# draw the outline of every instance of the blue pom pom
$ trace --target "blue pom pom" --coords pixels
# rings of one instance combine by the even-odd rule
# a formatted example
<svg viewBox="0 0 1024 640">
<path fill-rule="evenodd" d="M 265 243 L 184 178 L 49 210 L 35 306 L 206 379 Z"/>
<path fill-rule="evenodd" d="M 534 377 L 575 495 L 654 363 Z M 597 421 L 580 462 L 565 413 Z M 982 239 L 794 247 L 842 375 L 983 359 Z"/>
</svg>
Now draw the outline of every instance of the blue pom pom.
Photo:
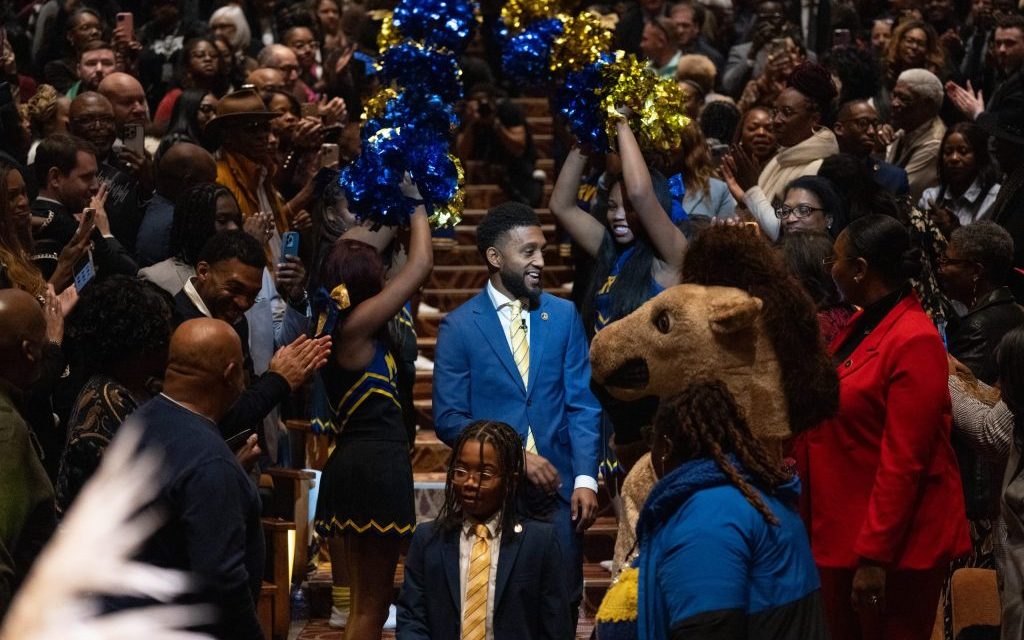
<svg viewBox="0 0 1024 640">
<path fill-rule="evenodd" d="M 502 64 L 504 72 L 513 80 L 532 86 L 547 85 L 551 80 L 551 73 L 549 68 L 551 47 L 556 37 L 563 32 L 563 22 L 555 18 L 533 21 L 523 32 L 508 39 L 503 48 Z"/>
<path fill-rule="evenodd" d="M 381 75 L 384 83 L 394 82 L 406 91 L 423 96 L 433 94 L 449 104 L 462 98 L 461 74 L 456 55 L 424 47 L 415 43 L 407 42 L 390 48 L 383 54 Z"/>
<path fill-rule="evenodd" d="M 374 225 L 395 226 L 407 224 L 414 207 L 413 203 L 402 194 L 399 184 L 404 174 L 403 149 L 401 136 L 393 130 L 384 130 L 366 141 L 359 157 L 342 171 L 339 182 L 346 194 L 349 209 L 358 219 L 371 221 Z"/>
<path fill-rule="evenodd" d="M 449 154 L 447 138 L 442 138 L 430 143 L 411 148 L 407 156 L 408 168 L 411 177 L 416 184 L 422 196 L 426 202 L 433 203 L 440 205 L 448 202 L 454 197 L 457 187 L 457 170 Z"/>
<path fill-rule="evenodd" d="M 605 126 L 605 120 L 598 93 L 603 84 L 602 67 L 615 59 L 610 54 L 603 54 L 598 60 L 579 71 L 568 73 L 561 89 L 555 98 L 556 106 L 565 118 L 571 131 L 581 145 L 590 147 L 598 152 L 606 152 L 610 149 Z"/>
<path fill-rule="evenodd" d="M 470 40 L 476 23 L 472 4 L 465 0 L 402 0 L 394 10 L 392 19 L 394 27 L 403 37 L 421 42 L 432 47 L 446 49 L 457 54 L 462 54 Z"/>
<path fill-rule="evenodd" d="M 454 108 L 442 100 L 439 96 L 432 94 L 423 94 L 413 91 L 401 91 L 398 96 L 388 101 L 383 114 L 366 122 L 362 130 L 365 139 L 382 129 L 389 128 L 402 128 L 405 135 L 405 129 L 410 128 L 415 130 L 417 139 L 425 139 L 432 140 L 438 138 L 447 139 L 458 123 Z"/>
</svg>

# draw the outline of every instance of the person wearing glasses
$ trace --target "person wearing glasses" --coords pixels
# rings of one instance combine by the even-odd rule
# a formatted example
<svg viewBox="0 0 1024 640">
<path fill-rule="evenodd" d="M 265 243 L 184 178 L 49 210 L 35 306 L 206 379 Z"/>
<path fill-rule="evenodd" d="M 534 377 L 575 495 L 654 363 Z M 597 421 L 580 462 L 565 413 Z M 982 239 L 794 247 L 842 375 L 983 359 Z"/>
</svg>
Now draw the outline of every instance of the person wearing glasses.
<svg viewBox="0 0 1024 640">
<path fill-rule="evenodd" d="M 939 597 L 951 561 L 971 551 L 959 469 L 950 438 L 952 417 L 947 380 L 947 353 L 934 324 L 924 310 L 910 282 L 921 270 L 920 250 L 912 247 L 909 231 L 897 220 L 888 216 L 869 215 L 851 222 L 837 237 L 830 260 L 831 274 L 844 300 L 861 308 L 829 346 L 840 382 L 840 406 L 835 415 L 802 435 L 801 473 L 808 496 L 807 522 L 815 561 L 819 569 L 826 614 L 833 640 L 872 638 L 925 640 L 931 637 Z"/>
<path fill-rule="evenodd" d="M 416 528 L 404 567 L 404 581 L 398 601 L 398 640 L 453 640 L 484 637 L 499 640 L 574 638 L 565 581 L 558 579 L 563 571 L 562 555 L 554 525 L 525 517 L 519 498 L 525 476 L 523 443 L 517 432 L 506 423 L 486 420 L 472 423 L 458 436 L 448 468 L 444 503 L 436 519 Z"/>
<path fill-rule="evenodd" d="M 752 151 L 744 146 L 734 146 L 729 155 L 723 158 L 721 167 L 723 175 L 733 195 L 758 223 L 767 237 L 773 241 L 778 240 L 782 227 L 781 221 L 775 214 L 775 206 L 785 198 L 785 186 L 798 177 L 817 174 L 823 159 L 839 152 L 837 140 L 831 130 L 819 124 L 829 112 L 837 93 L 829 71 L 815 63 L 806 62 L 796 67 L 787 80 L 787 87 L 778 96 L 771 111 L 771 125 L 780 150 L 761 167 L 754 158 Z"/>
<path fill-rule="evenodd" d="M 819 176 L 803 176 L 789 183 L 785 189 L 783 202 L 775 210 L 775 215 L 781 226 L 780 237 L 797 233 L 827 233 L 834 238 L 846 227 L 846 208 L 830 180 Z"/>
<path fill-rule="evenodd" d="M 997 348 L 1005 335 L 1024 322 L 1024 309 L 1018 304 L 1006 283 L 1012 271 L 1014 250 L 1013 239 L 1005 229 L 989 220 L 962 226 L 953 232 L 944 254 L 939 260 L 939 279 L 948 298 L 968 309 L 966 314 L 951 319 L 947 329 L 948 352 L 967 368 L 981 382 L 992 386 L 998 380 Z M 1000 481 L 1003 476 L 1004 466 L 981 454 L 961 436 L 953 440 L 961 470 L 968 517 L 972 520 L 972 541 L 976 550 L 971 566 L 991 566 L 993 528 L 1000 513 Z"/>
<path fill-rule="evenodd" d="M 222 68 L 219 51 L 213 40 L 206 38 L 196 38 L 186 42 L 179 60 L 177 75 L 178 79 L 178 87 L 167 92 L 158 105 L 153 120 L 159 131 L 166 131 L 171 121 L 174 108 L 184 89 L 200 89 L 206 94 L 212 94 L 216 97 L 222 96 L 228 91 L 229 83 L 226 71 Z"/>
</svg>

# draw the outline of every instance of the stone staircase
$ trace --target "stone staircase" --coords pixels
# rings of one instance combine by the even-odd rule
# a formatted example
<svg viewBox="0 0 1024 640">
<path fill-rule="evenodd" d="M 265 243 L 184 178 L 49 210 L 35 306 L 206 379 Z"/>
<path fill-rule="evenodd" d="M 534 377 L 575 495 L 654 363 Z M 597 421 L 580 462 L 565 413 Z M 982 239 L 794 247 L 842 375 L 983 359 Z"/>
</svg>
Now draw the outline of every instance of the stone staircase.
<svg viewBox="0 0 1024 640">
<path fill-rule="evenodd" d="M 479 162 L 466 162 L 466 209 L 462 222 L 456 229 L 454 246 L 438 246 L 435 252 L 435 266 L 422 291 L 422 301 L 439 311 L 418 313 L 416 324 L 420 354 L 433 360 L 438 328 L 445 315 L 477 293 L 486 283 L 487 273 L 476 247 L 476 228 L 488 208 L 503 202 L 505 198 L 499 186 L 480 182 L 486 171 Z M 573 279 L 571 263 L 559 255 L 553 215 L 546 209 L 554 178 L 554 164 L 551 158 L 552 124 L 547 101 L 539 98 L 514 99 L 526 112 L 539 155 L 538 167 L 547 174 L 544 198 L 538 213 L 549 245 L 545 250 L 544 288 L 548 293 L 568 297 L 568 290 L 562 286 Z M 578 637 L 589 638 L 593 614 L 610 583 L 609 573 L 599 563 L 612 557 L 617 528 L 607 491 L 599 491 L 601 515 L 584 537 L 584 570 L 585 596 Z M 444 472 L 451 451 L 434 435 L 432 409 L 432 371 L 418 371 L 414 387 L 414 401 L 419 429 L 413 455 L 414 479 L 418 486 L 444 486 Z M 304 632 L 299 638 L 333 638 L 321 619 L 330 615 L 330 566 L 323 562 L 308 580 L 311 617 L 310 633 Z M 402 580 L 403 567 L 399 564 L 395 577 L 396 594 Z"/>
</svg>

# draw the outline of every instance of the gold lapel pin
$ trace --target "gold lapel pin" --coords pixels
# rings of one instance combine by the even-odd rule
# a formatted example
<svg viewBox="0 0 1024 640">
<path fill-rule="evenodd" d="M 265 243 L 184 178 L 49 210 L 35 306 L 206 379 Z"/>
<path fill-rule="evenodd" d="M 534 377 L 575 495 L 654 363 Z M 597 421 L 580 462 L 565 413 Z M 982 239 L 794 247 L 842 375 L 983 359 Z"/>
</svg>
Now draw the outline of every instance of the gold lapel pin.
<svg viewBox="0 0 1024 640">
<path fill-rule="evenodd" d="M 550 315 L 546 312 L 542 312 L 541 315 L 541 319 L 544 321 L 548 320 L 549 316 Z"/>
</svg>

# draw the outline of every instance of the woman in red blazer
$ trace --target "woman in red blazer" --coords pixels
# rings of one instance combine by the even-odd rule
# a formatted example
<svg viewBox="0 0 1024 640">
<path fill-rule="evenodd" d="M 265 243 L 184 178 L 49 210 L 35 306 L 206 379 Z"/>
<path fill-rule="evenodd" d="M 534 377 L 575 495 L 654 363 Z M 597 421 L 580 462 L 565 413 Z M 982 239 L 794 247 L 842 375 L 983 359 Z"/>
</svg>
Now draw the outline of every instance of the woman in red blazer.
<svg viewBox="0 0 1024 640">
<path fill-rule="evenodd" d="M 895 219 L 873 214 L 856 220 L 837 238 L 831 263 L 832 275 L 845 300 L 862 308 L 830 345 L 840 378 L 840 409 L 834 417 L 803 435 L 803 475 L 809 494 L 809 528 L 833 640 L 926 640 L 931 634 L 941 588 L 950 561 L 970 550 L 960 476 L 950 440 L 951 414 L 945 349 L 937 331 L 920 304 L 908 280 L 920 264 L 905 228 Z"/>
</svg>

